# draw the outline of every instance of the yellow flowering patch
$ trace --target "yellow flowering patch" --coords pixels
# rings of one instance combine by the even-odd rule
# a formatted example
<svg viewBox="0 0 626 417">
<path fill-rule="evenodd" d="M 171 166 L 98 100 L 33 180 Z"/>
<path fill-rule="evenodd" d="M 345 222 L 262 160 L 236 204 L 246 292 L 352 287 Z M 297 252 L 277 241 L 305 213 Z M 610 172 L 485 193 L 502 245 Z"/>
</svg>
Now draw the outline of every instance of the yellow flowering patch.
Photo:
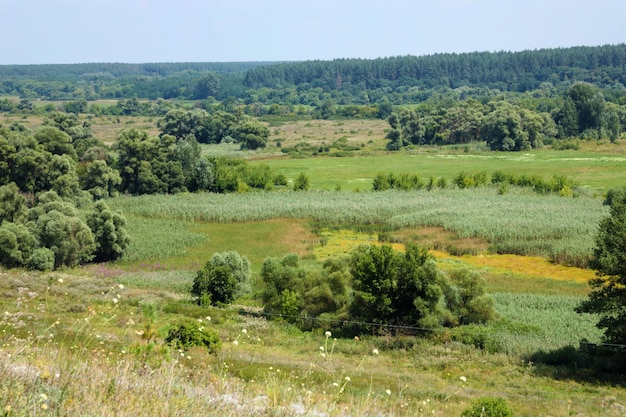
<svg viewBox="0 0 626 417">
<path fill-rule="evenodd" d="M 548 278 L 565 281 L 585 282 L 594 277 L 594 271 L 554 264 L 543 258 L 504 254 L 481 254 L 473 256 L 465 255 L 460 257 L 450 255 L 444 251 L 432 250 L 429 252 L 439 259 L 451 259 L 461 263 L 481 268 L 488 268 L 494 272 L 508 272 L 531 277 Z M 330 257 L 347 255 L 352 249 L 360 244 L 371 244 L 380 245 L 377 235 L 345 230 L 339 231 L 322 231 L 322 238 L 323 244 L 314 248 L 314 253 L 318 259 L 326 259 Z M 403 251 L 405 245 L 398 243 L 390 244 L 395 250 Z"/>
</svg>

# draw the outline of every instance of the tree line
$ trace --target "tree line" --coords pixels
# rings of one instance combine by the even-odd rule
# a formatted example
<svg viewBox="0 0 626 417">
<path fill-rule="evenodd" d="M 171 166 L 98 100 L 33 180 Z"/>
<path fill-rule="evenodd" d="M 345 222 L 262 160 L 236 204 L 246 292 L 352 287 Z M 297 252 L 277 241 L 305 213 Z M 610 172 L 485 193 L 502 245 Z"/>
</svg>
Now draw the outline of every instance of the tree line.
<svg viewBox="0 0 626 417">
<path fill-rule="evenodd" d="M 566 139 L 574 137 L 589 138 L 608 138 L 613 141 L 619 138 L 626 125 L 626 108 L 612 103 L 607 103 L 601 90 L 592 84 L 584 82 L 576 82 L 558 97 L 541 103 L 545 106 L 531 107 L 520 101 L 494 100 L 484 103 L 474 99 L 467 99 L 446 107 L 422 106 L 415 108 L 404 108 L 400 111 L 392 112 L 388 119 L 391 129 L 387 135 L 389 150 L 397 150 L 403 147 L 413 145 L 435 145 L 460 144 L 483 141 L 493 150 L 506 151 L 518 151 L 541 147 L 545 143 L 552 143 L 557 139 Z"/>
<path fill-rule="evenodd" d="M 247 104 L 258 102 L 265 104 L 277 103 L 304 104 L 333 100 L 340 104 L 369 104 L 387 101 L 395 103 L 413 103 L 422 101 L 434 91 L 466 87 L 521 93 L 540 89 L 547 84 L 559 88 L 577 81 L 590 82 L 607 91 L 621 91 L 626 83 L 626 44 L 591 47 L 577 47 L 515 52 L 480 52 L 457 54 L 438 54 L 426 56 L 403 56 L 372 59 L 338 59 L 329 61 L 221 63 L 76 64 L 60 65 L 12 65 L 0 66 L 0 95 L 9 95 L 32 99 L 66 100 L 127 99 L 134 97 L 148 99 L 185 99 L 202 100 L 210 96 L 220 101 L 230 97 Z"/>
</svg>

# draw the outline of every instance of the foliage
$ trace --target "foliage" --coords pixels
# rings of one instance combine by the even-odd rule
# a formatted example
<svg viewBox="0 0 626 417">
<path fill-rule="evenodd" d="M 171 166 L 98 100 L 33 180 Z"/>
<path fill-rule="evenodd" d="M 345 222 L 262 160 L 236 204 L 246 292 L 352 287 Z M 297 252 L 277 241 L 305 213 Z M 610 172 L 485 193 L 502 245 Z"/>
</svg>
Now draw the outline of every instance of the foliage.
<svg viewBox="0 0 626 417">
<path fill-rule="evenodd" d="M 177 349 L 187 350 L 193 346 L 205 347 L 210 353 L 215 354 L 219 353 L 221 346 L 221 341 L 217 333 L 213 330 L 205 327 L 196 321 L 186 319 L 180 321 L 172 326 L 168 331 L 165 341 L 172 346 Z"/>
<path fill-rule="evenodd" d="M 19 190 L 16 184 L 12 182 L 6 185 L 0 186 L 0 224 L 5 221 L 10 222 L 18 222 L 26 217 L 27 211 L 26 198 L 19 193 Z"/>
<path fill-rule="evenodd" d="M 228 304 L 234 299 L 244 294 L 250 290 L 249 283 L 251 274 L 250 263 L 245 256 L 240 256 L 236 251 L 227 251 L 229 252 L 215 253 L 207 263 L 196 273 L 191 290 L 191 293 L 200 305 L 216 304 L 221 303 Z"/>
<path fill-rule="evenodd" d="M 88 191 L 96 199 L 106 198 L 116 196 L 122 181 L 118 171 L 109 166 L 105 160 L 95 160 L 84 164 L 84 174 L 80 178 L 81 188 Z"/>
<path fill-rule="evenodd" d="M 611 201 L 610 215 L 601 221 L 595 241 L 596 246 L 593 251 L 591 267 L 597 271 L 597 277 L 589 281 L 592 291 L 587 299 L 577 308 L 580 313 L 596 313 L 601 315 L 597 325 L 600 329 L 604 329 L 604 341 L 610 344 L 626 344 L 626 198 L 622 195 Z"/>
<path fill-rule="evenodd" d="M 262 266 L 260 274 L 265 286 L 262 295 L 265 312 L 271 315 L 278 315 L 282 320 L 296 324 L 305 330 L 314 327 L 322 327 L 331 328 L 336 326 L 339 318 L 347 318 L 347 308 L 350 295 L 348 265 L 347 260 L 341 259 L 329 259 L 322 265 L 317 265 L 313 268 L 307 268 L 302 265 L 300 259 L 296 254 L 290 253 L 280 259 L 274 258 L 266 258 Z"/>
<path fill-rule="evenodd" d="M 125 228 L 126 220 L 120 213 L 114 212 L 102 201 L 98 201 L 95 205 L 94 211 L 87 217 L 87 223 L 94 237 L 95 244 L 94 261 L 98 262 L 113 261 L 123 256 L 129 244 L 130 239 Z"/>
<path fill-rule="evenodd" d="M 305 173 L 303 172 L 302 171 L 294 181 L 293 188 L 294 191 L 304 191 L 308 190 L 309 186 L 309 180 Z"/>
<path fill-rule="evenodd" d="M 353 319 L 369 323 L 381 323 L 414 326 L 435 327 L 442 323 L 447 313 L 440 309 L 440 304 L 443 294 L 442 288 L 443 278 L 437 270 L 433 258 L 422 248 L 408 243 L 403 254 L 396 252 L 388 245 L 377 246 L 361 245 L 352 253 L 350 271 L 353 280 L 354 296 L 350 306 L 350 312 Z"/>
<path fill-rule="evenodd" d="M 497 397 L 484 397 L 474 400 L 470 406 L 462 412 L 461 417 L 514 417 L 515 415 L 513 411 L 509 407 L 505 399 Z"/>
<path fill-rule="evenodd" d="M 27 260 L 25 264 L 26 267 L 33 270 L 46 271 L 52 271 L 55 266 L 55 255 L 53 251 L 45 247 L 34 249 L 31 255 Z"/>
<path fill-rule="evenodd" d="M 444 287 L 444 291 L 448 309 L 453 313 L 456 324 L 464 325 L 485 323 L 495 318 L 494 300 L 486 294 L 485 288 L 486 284 L 485 280 L 476 272 L 465 269 L 460 269 L 449 273 L 450 285 Z"/>
<path fill-rule="evenodd" d="M 5 221 L 0 224 L 0 264 L 9 267 L 16 267 L 23 266 L 30 258 L 37 245 L 37 241 L 29 229 L 22 224 L 9 222 Z"/>
<path fill-rule="evenodd" d="M 73 267 L 91 260 L 96 247 L 91 229 L 80 218 L 74 206 L 70 203 L 62 201 L 57 194 L 52 191 L 40 196 L 38 204 L 29 211 L 27 226 L 36 238 L 40 245 L 49 249 L 55 254 L 55 268 L 62 266 Z"/>
</svg>

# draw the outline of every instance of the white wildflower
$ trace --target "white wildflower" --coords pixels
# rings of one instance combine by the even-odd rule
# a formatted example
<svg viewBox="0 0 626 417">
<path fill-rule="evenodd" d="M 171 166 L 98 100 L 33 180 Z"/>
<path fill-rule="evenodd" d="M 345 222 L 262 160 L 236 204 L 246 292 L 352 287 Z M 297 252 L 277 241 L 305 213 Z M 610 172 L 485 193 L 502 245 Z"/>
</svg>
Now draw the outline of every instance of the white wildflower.
<svg viewBox="0 0 626 417">
<path fill-rule="evenodd" d="M 375 347 L 372 351 L 372 354 L 377 355 L 379 354 L 378 348 L 377 350 Z"/>
<path fill-rule="evenodd" d="M 468 379 L 464 376 L 461 376 L 459 379 L 463 382 L 465 383 L 467 380 Z"/>
<path fill-rule="evenodd" d="M 329 331 L 326 331 L 325 333 L 325 337 L 330 338 L 332 335 L 333 334 Z"/>
<path fill-rule="evenodd" d="M 392 393 L 390 389 L 388 389 L 385 391 L 387 395 L 391 395 L 391 393 Z"/>
</svg>

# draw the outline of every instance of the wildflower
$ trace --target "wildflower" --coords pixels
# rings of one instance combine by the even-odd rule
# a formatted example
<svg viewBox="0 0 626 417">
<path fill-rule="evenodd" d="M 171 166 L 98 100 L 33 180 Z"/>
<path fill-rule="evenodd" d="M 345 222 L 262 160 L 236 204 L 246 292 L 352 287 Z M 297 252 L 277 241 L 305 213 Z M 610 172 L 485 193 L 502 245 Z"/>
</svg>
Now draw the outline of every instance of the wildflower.
<svg viewBox="0 0 626 417">
<path fill-rule="evenodd" d="M 113 298 L 112 301 L 115 305 L 116 304 L 118 303 L 118 299 L 117 298 Z"/>
<path fill-rule="evenodd" d="M 210 322 L 211 321 L 211 317 L 209 315 L 208 317 L 207 315 L 206 320 Z"/>
<path fill-rule="evenodd" d="M 48 405 L 45 403 L 44 402 L 41 406 L 42 411 L 43 410 L 47 410 L 48 409 Z"/>
<path fill-rule="evenodd" d="M 47 401 L 48 398 L 46 394 L 45 393 L 41 393 L 40 395 L 40 399 L 43 401 Z"/>
<path fill-rule="evenodd" d="M 387 395 L 391 395 L 391 393 L 392 393 L 390 389 L 388 389 L 385 391 Z"/>
<path fill-rule="evenodd" d="M 374 355 L 378 355 L 379 353 L 378 349 L 374 348 L 372 351 L 373 356 Z"/>
<path fill-rule="evenodd" d="M 62 284 L 64 281 L 62 278 L 60 278 L 56 281 L 58 281 L 58 283 Z"/>
<path fill-rule="evenodd" d="M 332 335 L 333 334 L 329 331 L 327 331 L 326 330 L 325 335 L 326 338 L 330 338 Z"/>
<path fill-rule="evenodd" d="M 340 385 L 336 382 L 334 382 L 333 385 L 334 387 L 338 387 Z"/>
<path fill-rule="evenodd" d="M 247 330 L 244 328 L 243 330 L 242 328 L 242 333 L 245 334 L 247 334 Z"/>
<path fill-rule="evenodd" d="M 461 376 L 459 379 L 463 382 L 465 383 L 467 380 L 468 379 L 464 376 Z"/>
<path fill-rule="evenodd" d="M 121 291 L 122 290 L 124 289 L 124 285 L 123 284 L 119 284 L 118 287 Z"/>
<path fill-rule="evenodd" d="M 350 382 L 351 380 L 349 376 L 346 376 L 345 379 L 347 382 Z"/>
<path fill-rule="evenodd" d="M 236 340 L 234 340 L 233 343 L 234 346 L 238 346 L 238 341 Z"/>
<path fill-rule="evenodd" d="M 324 352 L 323 351 L 325 350 L 324 346 L 320 346 L 319 350 L 320 348 L 320 351 Z"/>
</svg>

